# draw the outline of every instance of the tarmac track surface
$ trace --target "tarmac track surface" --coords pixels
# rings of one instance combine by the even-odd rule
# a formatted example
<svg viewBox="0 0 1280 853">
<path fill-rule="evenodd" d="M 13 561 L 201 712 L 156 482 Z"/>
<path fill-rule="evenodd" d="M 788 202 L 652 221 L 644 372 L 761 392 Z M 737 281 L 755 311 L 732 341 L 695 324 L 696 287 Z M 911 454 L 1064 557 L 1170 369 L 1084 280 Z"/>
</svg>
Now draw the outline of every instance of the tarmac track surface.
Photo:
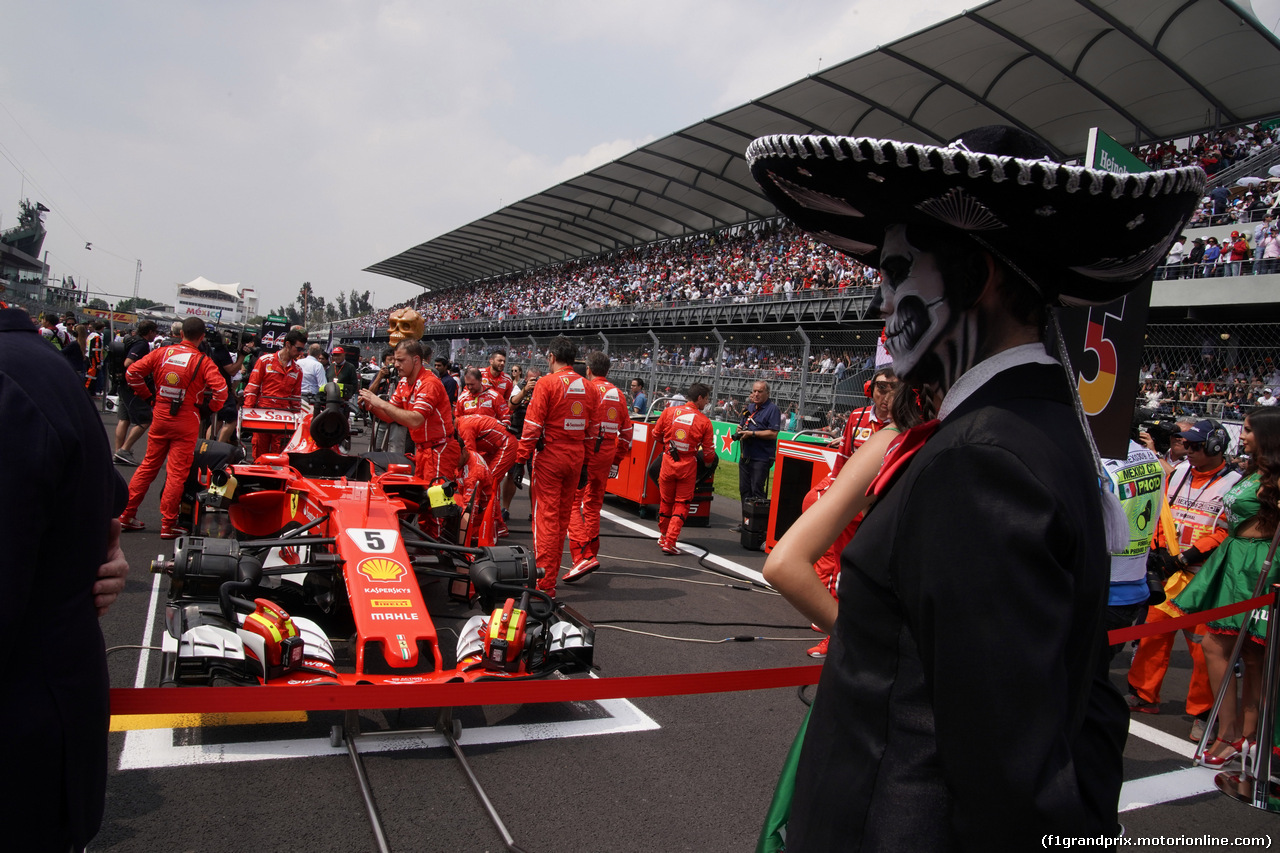
<svg viewBox="0 0 1280 853">
<path fill-rule="evenodd" d="M 458 709 L 463 751 L 515 841 L 524 851 L 752 851 L 782 761 L 806 710 L 793 688 L 620 701 Z M 114 726 L 145 726 L 111 734 L 106 816 L 93 851 L 369 851 L 377 850 L 346 748 L 329 746 L 329 728 L 342 721 L 337 713 L 312 713 L 230 726 L 215 718 L 191 720 L 117 718 Z M 599 626 L 595 660 L 601 677 L 745 670 L 810 663 L 804 652 L 820 638 L 781 598 L 729 577 L 707 574 L 694 555 L 667 557 L 656 547 L 656 524 L 610 498 L 605 507 L 600 570 L 574 585 L 559 584 L 558 595 Z M 1165 686 L 1161 715 L 1135 715 L 1126 751 L 1122 822 L 1129 836 L 1280 836 L 1280 820 L 1217 794 L 1211 770 L 1190 768 L 1189 720 L 1182 709 L 1190 663 L 1179 639 Z M 413 750 L 404 738 L 363 739 L 359 744 L 390 846 L 395 851 L 502 851 L 504 844 L 441 738 L 424 735 Z M 124 535 L 124 549 L 132 567 L 125 592 L 101 624 L 109 647 L 161 643 L 165 579 L 154 611 L 150 560 L 173 545 L 158 538 L 161 474 L 141 508 L 148 530 Z M 682 543 L 703 545 L 724 560 L 758 573 L 765 554 L 742 549 L 734 531 L 736 502 L 716 499 L 709 528 L 686 528 Z M 432 726 L 436 709 L 361 711 L 361 730 Z M 137 685 L 141 651 L 123 648 L 109 656 L 112 687 Z M 530 545 L 527 491 L 519 491 L 512 507 L 511 543 Z M 427 591 L 438 628 L 459 625 L 472 614 Z M 608 624 L 670 636 L 714 640 L 740 635 L 772 638 L 750 642 L 693 643 L 613 630 Z M 159 656 L 151 652 L 142 683 L 157 685 Z M 1121 652 L 1111 675 L 1122 688 L 1129 654 Z M 974 731 L 995 751 L 1001 748 L 1000 731 Z M 1220 846 L 1171 845 L 1146 849 L 1215 850 Z M 976 766 L 972 783 L 981 785 L 984 769 Z M 637 526 L 652 532 L 650 540 L 638 539 Z M 141 461 L 145 440 L 134 449 Z M 442 630 L 442 646 L 454 641 Z"/>
</svg>

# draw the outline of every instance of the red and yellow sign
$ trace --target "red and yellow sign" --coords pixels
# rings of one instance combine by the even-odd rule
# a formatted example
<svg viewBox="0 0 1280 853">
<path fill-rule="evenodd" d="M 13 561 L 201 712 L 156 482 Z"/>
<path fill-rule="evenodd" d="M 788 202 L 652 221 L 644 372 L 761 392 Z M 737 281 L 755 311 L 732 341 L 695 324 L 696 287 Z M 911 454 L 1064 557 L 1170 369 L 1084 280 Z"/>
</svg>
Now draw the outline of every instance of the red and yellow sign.
<svg viewBox="0 0 1280 853">
<path fill-rule="evenodd" d="M 357 571 L 372 581 L 384 582 L 397 581 L 406 574 L 407 570 L 400 562 L 387 558 L 378 557 L 365 559 L 357 565 Z"/>
<path fill-rule="evenodd" d="M 410 599 L 370 599 L 369 603 L 372 608 L 409 608 L 414 605 Z"/>
<path fill-rule="evenodd" d="M 582 414 L 584 410 L 583 404 L 579 401 L 574 401 L 571 405 L 571 411 L 574 416 L 578 416 Z"/>
</svg>

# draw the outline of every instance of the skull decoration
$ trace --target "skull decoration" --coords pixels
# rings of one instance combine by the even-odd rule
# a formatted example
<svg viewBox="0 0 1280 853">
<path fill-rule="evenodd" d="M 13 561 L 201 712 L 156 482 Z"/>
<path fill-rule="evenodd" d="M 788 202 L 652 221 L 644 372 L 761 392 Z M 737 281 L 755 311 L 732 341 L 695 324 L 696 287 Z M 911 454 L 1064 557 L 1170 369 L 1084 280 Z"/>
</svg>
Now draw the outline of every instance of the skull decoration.
<svg viewBox="0 0 1280 853">
<path fill-rule="evenodd" d="M 424 333 L 424 319 L 417 311 L 411 308 L 401 308 L 392 313 L 389 318 L 389 329 L 390 343 L 394 346 L 405 340 L 420 340 Z"/>
</svg>

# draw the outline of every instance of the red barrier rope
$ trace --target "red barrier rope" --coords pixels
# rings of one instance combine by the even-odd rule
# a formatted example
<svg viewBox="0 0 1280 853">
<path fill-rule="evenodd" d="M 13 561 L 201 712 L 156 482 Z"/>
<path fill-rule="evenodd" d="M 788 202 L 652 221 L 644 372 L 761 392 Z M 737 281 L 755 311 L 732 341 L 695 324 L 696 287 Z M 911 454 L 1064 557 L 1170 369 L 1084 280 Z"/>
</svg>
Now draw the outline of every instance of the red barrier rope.
<svg viewBox="0 0 1280 853">
<path fill-rule="evenodd" d="M 239 712 L 353 710 L 376 708 L 426 708 L 581 701 L 702 694 L 816 685 L 822 668 L 819 664 L 794 667 L 738 671 L 587 679 L 501 680 L 464 683 L 293 687 L 267 685 L 248 690 L 242 687 L 207 687 L 196 690 L 164 688 L 115 688 L 111 690 L 112 715 Z M 1273 597 L 1265 595 L 1247 601 L 1157 622 L 1111 631 L 1107 637 L 1112 645 L 1172 631 L 1266 606 Z"/>
<path fill-rule="evenodd" d="M 195 690 L 164 688 L 117 688 L 111 690 L 111 710 L 114 715 L 171 713 L 251 712 L 301 710 L 309 711 L 384 708 L 443 707 L 580 701 L 698 694 L 790 687 L 816 684 L 822 668 L 818 664 L 796 667 L 708 673 L 564 680 L 560 679 L 433 684 L 290 687 L 269 685 L 250 689 L 239 687 L 208 687 Z"/>
<path fill-rule="evenodd" d="M 1246 601 L 1156 622 L 1143 624 L 1121 629 L 1116 629 L 1108 633 L 1109 644 L 1116 645 L 1133 640 L 1190 627 L 1258 608 L 1267 606 L 1272 601 L 1272 595 L 1266 594 Z"/>
</svg>

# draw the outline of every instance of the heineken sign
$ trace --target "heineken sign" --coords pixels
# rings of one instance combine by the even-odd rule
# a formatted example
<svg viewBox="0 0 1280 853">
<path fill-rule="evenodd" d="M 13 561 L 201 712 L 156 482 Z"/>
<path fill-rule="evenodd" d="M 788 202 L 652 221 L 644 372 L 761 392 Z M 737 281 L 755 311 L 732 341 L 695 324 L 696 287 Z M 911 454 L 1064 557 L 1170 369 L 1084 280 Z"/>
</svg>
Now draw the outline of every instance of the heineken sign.
<svg viewBox="0 0 1280 853">
<path fill-rule="evenodd" d="M 1095 127 L 1089 131 L 1085 160 L 1085 167 L 1111 172 L 1128 174 L 1150 171 L 1149 166 L 1129 152 L 1126 148 L 1106 133 Z"/>
</svg>

